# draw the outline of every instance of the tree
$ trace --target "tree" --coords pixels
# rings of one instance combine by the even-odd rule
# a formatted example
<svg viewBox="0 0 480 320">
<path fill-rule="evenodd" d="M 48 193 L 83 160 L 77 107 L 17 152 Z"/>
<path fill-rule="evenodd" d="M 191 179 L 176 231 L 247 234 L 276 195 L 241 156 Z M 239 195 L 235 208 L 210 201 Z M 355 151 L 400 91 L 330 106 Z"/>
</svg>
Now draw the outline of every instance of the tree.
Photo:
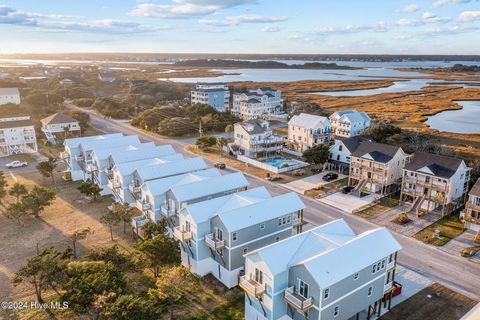
<svg viewBox="0 0 480 320">
<path fill-rule="evenodd" d="M 8 187 L 8 183 L 3 172 L 4 171 L 0 171 L 0 203 L 3 203 L 3 200 L 7 194 L 7 190 L 6 188 Z"/>
<path fill-rule="evenodd" d="M 12 203 L 8 206 L 7 210 L 8 214 L 17 220 L 17 222 L 23 226 L 22 218 L 26 215 L 26 209 L 23 203 L 19 202 L 15 202 L 17 203 Z"/>
<path fill-rule="evenodd" d="M 77 254 L 76 246 L 78 241 L 84 239 L 91 233 L 91 229 L 89 227 L 85 227 L 76 230 L 69 236 L 72 242 L 73 256 L 74 259 L 78 258 L 77 257 L 76 252 Z"/>
<path fill-rule="evenodd" d="M 105 307 L 101 314 L 104 318 L 114 320 L 133 320 L 156 319 L 162 319 L 162 316 L 165 311 L 163 306 L 158 298 L 149 294 L 128 294 L 118 296 L 115 300 L 105 304 Z"/>
<path fill-rule="evenodd" d="M 188 294 L 195 292 L 199 287 L 200 283 L 199 279 L 183 266 L 175 266 L 164 270 L 159 276 L 156 282 L 156 293 L 160 299 L 169 305 L 169 309 L 171 313 L 170 318 L 173 319 L 175 308 L 182 304 Z"/>
<path fill-rule="evenodd" d="M 221 137 L 217 139 L 217 145 L 220 147 L 226 146 L 228 143 L 228 142 L 225 138 Z"/>
<path fill-rule="evenodd" d="M 126 232 L 126 226 L 130 223 L 132 218 L 135 214 L 136 209 L 130 206 L 131 205 L 127 203 L 123 203 L 121 204 L 113 204 L 113 208 L 112 209 L 119 215 L 123 222 L 123 227 L 124 235 Z"/>
<path fill-rule="evenodd" d="M 28 194 L 28 190 L 25 185 L 19 183 L 15 183 L 9 191 L 9 193 L 10 195 L 15 197 L 16 199 L 16 203 L 19 203 L 20 201 L 20 197 L 25 195 Z"/>
<path fill-rule="evenodd" d="M 323 144 L 318 144 L 320 145 L 315 145 L 307 149 L 303 154 L 303 156 L 307 162 L 313 165 L 323 164 L 328 160 L 329 156 L 329 149 L 327 145 Z"/>
<path fill-rule="evenodd" d="M 135 245 L 136 249 L 140 251 L 145 258 L 147 267 L 151 269 L 155 277 L 158 277 L 159 273 L 160 267 L 173 264 L 178 263 L 180 259 L 178 247 L 175 241 L 165 234 L 161 234 L 151 239 L 147 239 L 139 242 Z"/>
<path fill-rule="evenodd" d="M 30 193 L 24 196 L 21 202 L 25 209 L 30 210 L 33 216 L 38 217 L 43 211 L 47 207 L 52 204 L 56 197 L 55 193 L 53 190 L 37 186 L 35 186 Z"/>
<path fill-rule="evenodd" d="M 83 194 L 87 197 L 92 197 L 92 201 L 97 201 L 98 197 L 99 197 L 101 192 L 103 189 L 89 179 L 87 179 L 87 181 L 82 182 L 80 186 L 77 189 Z"/>
<path fill-rule="evenodd" d="M 111 237 L 111 240 L 114 241 L 113 234 L 113 227 L 119 224 L 122 219 L 118 212 L 112 210 L 108 210 L 107 213 L 100 218 L 100 222 L 107 225 L 109 228 L 110 233 Z"/>
<path fill-rule="evenodd" d="M 383 124 L 375 126 L 374 126 L 364 130 L 363 134 L 367 134 L 371 136 L 372 137 L 374 141 L 381 143 L 385 143 L 393 136 L 401 133 L 402 131 L 401 129 L 395 126 L 388 124 Z"/>
<path fill-rule="evenodd" d="M 117 245 L 109 247 L 103 247 L 92 251 L 88 254 L 87 259 L 94 261 L 103 261 L 106 263 L 111 263 L 118 269 L 124 272 L 131 271 L 135 269 L 135 263 L 129 252 L 125 251 L 121 251 Z"/>
<path fill-rule="evenodd" d="M 199 137 L 196 141 L 196 145 L 201 149 L 204 149 L 216 145 L 217 141 L 217 139 L 213 136 L 201 136 L 203 137 Z"/>
<path fill-rule="evenodd" d="M 69 250 L 61 253 L 52 247 L 46 249 L 38 255 L 28 260 L 25 266 L 19 269 L 15 274 L 12 281 L 16 285 L 23 283 L 27 283 L 34 287 L 36 296 L 38 302 L 43 303 L 42 293 L 49 287 L 58 293 L 57 286 L 63 279 L 66 264 L 71 254 Z"/>
<path fill-rule="evenodd" d="M 88 125 L 89 120 L 90 122 L 90 117 L 88 113 L 80 111 L 71 111 L 69 114 L 75 119 L 78 121 L 79 121 L 80 128 L 82 133 L 85 131 Z M 92 99 L 81 99 L 84 100 L 89 100 L 91 101 L 90 104 L 94 102 L 90 100 Z"/>
<path fill-rule="evenodd" d="M 167 230 L 167 224 L 166 219 L 163 219 L 155 221 L 149 220 L 142 226 L 143 233 L 144 231 L 145 238 L 150 239 L 152 239 L 157 236 L 163 234 L 165 234 Z"/>
<path fill-rule="evenodd" d="M 127 284 L 124 274 L 111 263 L 107 263 L 103 261 L 72 261 L 67 264 L 65 272 L 66 274 L 66 281 L 64 281 L 62 288 L 64 292 L 62 295 L 61 300 L 68 302 L 70 308 L 79 313 L 83 313 L 91 307 L 97 296 L 112 292 L 118 294 L 124 291 Z"/>
<path fill-rule="evenodd" d="M 57 165 L 57 160 L 52 157 L 49 157 L 48 160 L 38 163 L 36 167 L 40 174 L 45 178 L 47 178 L 51 177 L 52 178 L 52 182 L 54 185 L 55 181 L 54 176 L 54 171 Z"/>
<path fill-rule="evenodd" d="M 228 138 L 231 139 L 231 134 L 234 130 L 234 126 L 231 124 L 229 124 L 226 126 L 224 131 L 227 133 L 228 133 Z"/>
</svg>

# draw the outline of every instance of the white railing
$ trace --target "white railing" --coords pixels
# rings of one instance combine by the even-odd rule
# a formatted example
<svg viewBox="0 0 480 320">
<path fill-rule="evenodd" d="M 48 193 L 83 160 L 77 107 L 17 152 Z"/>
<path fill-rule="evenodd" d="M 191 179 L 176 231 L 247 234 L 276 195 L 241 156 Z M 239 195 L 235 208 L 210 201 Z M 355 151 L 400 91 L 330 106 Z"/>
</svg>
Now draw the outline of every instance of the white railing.
<svg viewBox="0 0 480 320">
<path fill-rule="evenodd" d="M 176 239 L 180 241 L 187 241 L 192 239 L 192 233 L 191 231 L 187 231 L 181 226 L 177 226 L 179 227 L 175 227 L 173 231 L 173 234 Z"/>
<path fill-rule="evenodd" d="M 226 243 L 225 240 L 220 240 L 216 239 L 213 233 L 205 235 L 205 241 L 208 246 L 212 249 L 216 251 L 217 250 L 219 250 L 225 247 Z"/>
<path fill-rule="evenodd" d="M 301 297 L 303 298 L 296 297 L 301 295 L 297 295 L 299 294 L 294 295 L 295 291 L 294 287 L 290 287 L 285 290 L 285 294 L 284 298 L 292 305 L 298 309 L 302 311 L 306 310 L 312 306 L 313 306 L 313 301 L 312 297 L 306 298 Z"/>
<path fill-rule="evenodd" d="M 244 275 L 239 278 L 239 285 L 243 290 L 256 297 L 258 297 L 265 293 L 266 289 L 266 285 L 267 284 L 263 285 L 256 281 L 248 278 L 246 277 L 248 276 Z"/>
<path fill-rule="evenodd" d="M 393 288 L 393 284 L 394 282 L 392 281 L 384 285 L 384 292 L 385 292 Z"/>
<path fill-rule="evenodd" d="M 135 195 L 141 192 L 141 187 L 138 187 L 133 184 L 129 184 L 128 189 L 133 195 Z"/>
<path fill-rule="evenodd" d="M 104 171 L 108 178 L 111 179 L 113 178 L 113 169 L 109 168 L 105 168 Z"/>
<path fill-rule="evenodd" d="M 294 226 L 299 225 L 303 223 L 303 218 L 299 217 L 294 217 L 292 220 L 292 225 Z"/>
<path fill-rule="evenodd" d="M 167 206 L 161 206 L 161 208 L 160 208 L 163 215 L 167 216 L 165 217 L 170 217 L 175 215 L 176 213 L 175 209 L 168 208 Z"/>
<path fill-rule="evenodd" d="M 132 218 L 131 223 L 133 227 L 137 228 L 143 226 L 148 221 L 148 217 L 143 215 L 141 216 L 137 216 Z"/>
<path fill-rule="evenodd" d="M 393 268 L 394 266 L 395 268 L 395 260 L 391 260 L 393 261 L 391 262 L 386 265 L 386 270 L 389 270 Z"/>
</svg>

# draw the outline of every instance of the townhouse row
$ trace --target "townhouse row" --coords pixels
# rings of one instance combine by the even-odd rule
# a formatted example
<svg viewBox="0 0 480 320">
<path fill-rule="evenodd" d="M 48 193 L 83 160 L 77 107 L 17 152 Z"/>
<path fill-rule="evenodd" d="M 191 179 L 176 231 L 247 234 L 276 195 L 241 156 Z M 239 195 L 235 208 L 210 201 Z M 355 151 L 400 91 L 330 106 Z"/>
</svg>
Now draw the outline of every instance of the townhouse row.
<svg viewBox="0 0 480 320">
<path fill-rule="evenodd" d="M 356 136 L 349 138 L 336 138 L 330 149 L 330 168 L 348 172 L 348 185 L 354 186 L 353 193 L 359 196 L 363 194 L 377 194 L 381 196 L 399 191 L 401 202 L 407 204 L 409 213 L 422 214 L 433 212 L 439 213 L 444 217 L 465 204 L 469 185 L 471 168 L 467 166 L 464 160 L 457 158 L 422 152 L 417 152 L 413 154 L 408 154 L 400 147 L 375 142 L 368 136 Z"/>
<path fill-rule="evenodd" d="M 142 237 L 142 226 L 148 221 L 166 220 L 170 235 L 178 241 L 181 252 L 182 264 L 201 277 L 210 273 L 229 288 L 239 285 L 245 290 L 246 319 L 330 319 L 332 312 L 339 319 L 346 319 L 366 309 L 370 314 L 380 311 L 382 302 L 386 309 L 393 289 L 396 252 L 401 248 L 384 227 L 357 236 L 342 219 L 304 232 L 304 204 L 295 192 L 274 196 L 264 187 L 249 188 L 249 183 L 240 172 L 225 174 L 214 168 L 209 168 L 201 157 L 186 159 L 169 145 L 156 146 L 151 143 L 143 143 L 135 136 L 124 136 L 119 133 L 99 136 L 67 139 L 62 157 L 68 167 L 65 175 L 73 180 L 90 180 L 101 186 L 104 194 L 111 194 L 117 203 L 127 203 L 138 208 L 139 215 L 132 219 L 132 228 Z M 358 256 L 358 263 L 349 263 L 354 254 Z"/>
</svg>

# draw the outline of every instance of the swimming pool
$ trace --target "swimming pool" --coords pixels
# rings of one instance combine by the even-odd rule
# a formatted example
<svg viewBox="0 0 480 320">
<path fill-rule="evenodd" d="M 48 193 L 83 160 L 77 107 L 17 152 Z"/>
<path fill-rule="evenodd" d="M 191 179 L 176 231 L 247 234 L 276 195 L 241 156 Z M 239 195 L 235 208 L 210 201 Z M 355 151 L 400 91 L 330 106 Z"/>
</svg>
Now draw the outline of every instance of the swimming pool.
<svg viewBox="0 0 480 320">
<path fill-rule="evenodd" d="M 282 158 L 276 158 L 278 159 L 273 158 L 265 160 L 263 162 L 269 165 L 279 168 L 286 165 L 289 166 L 295 166 L 301 164 L 303 164 L 303 162 L 297 160 L 291 159 L 287 159 L 284 157 L 280 157 Z"/>
</svg>

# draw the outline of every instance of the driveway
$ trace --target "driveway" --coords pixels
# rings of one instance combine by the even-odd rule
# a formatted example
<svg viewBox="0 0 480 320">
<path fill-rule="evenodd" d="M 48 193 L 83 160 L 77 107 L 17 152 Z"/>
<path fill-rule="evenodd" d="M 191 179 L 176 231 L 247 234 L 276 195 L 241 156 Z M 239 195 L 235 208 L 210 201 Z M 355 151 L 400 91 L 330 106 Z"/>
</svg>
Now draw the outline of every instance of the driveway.
<svg viewBox="0 0 480 320">
<path fill-rule="evenodd" d="M 455 238 L 451 240 L 443 246 L 439 248 L 453 255 L 460 255 L 460 252 L 465 248 L 469 247 L 480 246 L 480 244 L 475 242 L 474 239 L 476 234 L 477 233 L 469 230 L 465 230 L 462 234 Z M 473 256 L 465 259 L 467 259 L 480 264 L 480 252 L 476 252 L 478 253 Z"/>
<path fill-rule="evenodd" d="M 338 192 L 333 194 L 317 200 L 318 201 L 336 208 L 348 213 L 352 213 L 356 209 L 360 208 L 371 203 L 375 200 L 375 195 L 370 195 L 362 197 L 355 196 L 350 194 L 345 194 L 341 192 Z"/>
<path fill-rule="evenodd" d="M 342 179 L 346 177 L 345 175 L 336 173 L 339 175 L 338 179 L 331 181 L 325 181 L 321 178 L 332 171 L 324 171 L 324 172 L 304 178 L 300 179 L 284 184 L 283 186 L 295 192 L 302 194 L 306 191 L 314 188 L 318 186 L 322 186 L 329 183 Z"/>
</svg>

